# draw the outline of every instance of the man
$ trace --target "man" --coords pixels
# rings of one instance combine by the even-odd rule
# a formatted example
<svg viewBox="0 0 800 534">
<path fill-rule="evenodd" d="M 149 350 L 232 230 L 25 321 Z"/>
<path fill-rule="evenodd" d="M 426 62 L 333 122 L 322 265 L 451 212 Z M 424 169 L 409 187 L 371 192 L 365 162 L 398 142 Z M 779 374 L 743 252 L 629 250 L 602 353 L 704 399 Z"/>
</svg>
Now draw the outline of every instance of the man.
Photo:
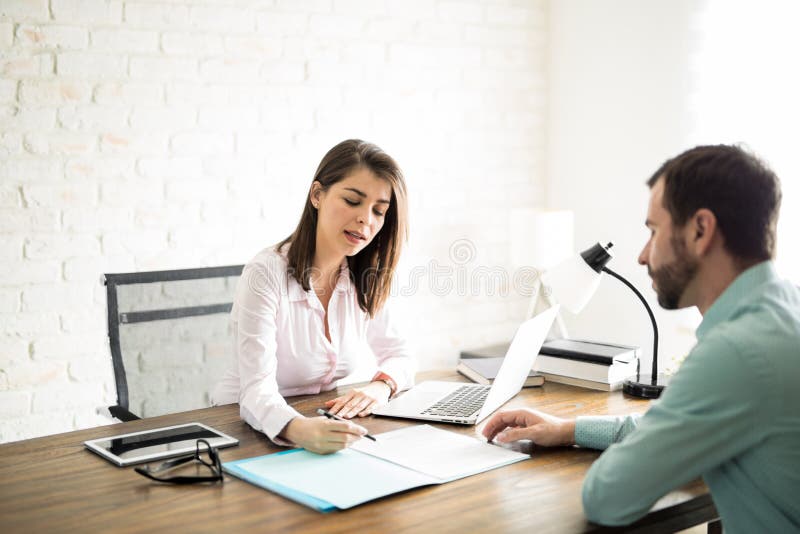
<svg viewBox="0 0 800 534">
<path fill-rule="evenodd" d="M 568 445 L 606 449 L 588 472 L 583 485 L 583 506 L 589 521 L 610 525 L 629 524 L 644 515 L 659 497 L 701 475 L 709 488 L 726 532 L 796 532 L 800 526 L 800 289 L 778 277 L 772 264 L 776 243 L 776 226 L 781 198 L 780 184 L 773 172 L 757 159 L 736 146 L 698 146 L 666 162 L 648 182 L 651 192 L 646 225 L 652 233 L 638 260 L 647 267 L 661 306 L 667 309 L 697 306 L 704 318 L 697 331 L 697 343 L 661 397 L 643 416 L 615 417 L 579 417 L 573 421 L 526 409 L 498 413 L 488 421 L 482 433 L 489 439 L 504 443 L 527 438 L 543 446 Z"/>
</svg>

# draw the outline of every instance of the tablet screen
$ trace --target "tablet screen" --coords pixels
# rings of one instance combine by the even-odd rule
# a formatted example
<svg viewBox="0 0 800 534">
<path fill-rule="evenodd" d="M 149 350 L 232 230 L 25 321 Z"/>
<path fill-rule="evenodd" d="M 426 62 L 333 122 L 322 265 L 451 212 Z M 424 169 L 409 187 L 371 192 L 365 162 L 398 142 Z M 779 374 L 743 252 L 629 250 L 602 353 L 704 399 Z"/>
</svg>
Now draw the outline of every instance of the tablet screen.
<svg viewBox="0 0 800 534">
<path fill-rule="evenodd" d="M 181 425 L 110 437 L 84 442 L 87 447 L 119 465 L 127 465 L 194 452 L 198 439 L 204 439 L 213 447 L 218 448 L 235 445 L 239 441 L 207 426 L 197 423 Z"/>
</svg>

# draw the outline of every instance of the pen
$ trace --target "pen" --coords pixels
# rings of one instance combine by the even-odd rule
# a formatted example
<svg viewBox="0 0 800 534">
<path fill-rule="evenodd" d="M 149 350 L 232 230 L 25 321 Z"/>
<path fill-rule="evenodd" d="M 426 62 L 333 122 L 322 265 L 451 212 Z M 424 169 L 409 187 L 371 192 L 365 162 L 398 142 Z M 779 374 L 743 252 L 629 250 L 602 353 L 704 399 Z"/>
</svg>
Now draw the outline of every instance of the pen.
<svg viewBox="0 0 800 534">
<path fill-rule="evenodd" d="M 320 408 L 317 409 L 317 413 L 330 419 L 341 421 L 345 421 L 347 420 L 331 413 L 326 410 Z M 377 441 L 375 437 L 369 434 L 366 434 L 362 437 L 365 437 L 373 441 Z"/>
</svg>

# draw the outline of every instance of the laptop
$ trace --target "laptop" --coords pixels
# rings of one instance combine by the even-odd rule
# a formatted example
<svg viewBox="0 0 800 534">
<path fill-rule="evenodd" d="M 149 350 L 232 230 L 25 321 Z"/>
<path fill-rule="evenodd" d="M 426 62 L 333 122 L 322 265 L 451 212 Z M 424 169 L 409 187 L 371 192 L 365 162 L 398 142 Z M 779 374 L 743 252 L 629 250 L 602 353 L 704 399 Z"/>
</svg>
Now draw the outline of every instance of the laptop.
<svg viewBox="0 0 800 534">
<path fill-rule="evenodd" d="M 520 391 L 533 365 L 535 359 L 550 329 L 558 311 L 558 304 L 519 325 L 492 386 L 454 382 L 434 381 L 424 381 L 387 403 L 373 410 L 373 414 L 383 416 L 444 422 L 468 425 L 475 425 L 491 414 Z"/>
</svg>

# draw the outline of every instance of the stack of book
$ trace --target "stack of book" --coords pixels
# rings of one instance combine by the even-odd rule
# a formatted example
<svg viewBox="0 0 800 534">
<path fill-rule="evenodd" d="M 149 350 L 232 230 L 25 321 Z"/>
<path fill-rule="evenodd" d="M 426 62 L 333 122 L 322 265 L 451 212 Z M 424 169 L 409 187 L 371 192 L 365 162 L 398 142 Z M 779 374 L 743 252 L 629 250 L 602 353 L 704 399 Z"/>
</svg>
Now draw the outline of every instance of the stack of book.
<svg viewBox="0 0 800 534">
<path fill-rule="evenodd" d="M 458 372 L 476 383 L 487 385 L 491 385 L 496 377 L 500 367 L 504 359 L 503 357 L 478 357 L 476 358 L 462 358 L 456 368 Z M 545 380 L 543 376 L 531 370 L 522 387 L 532 387 L 541 386 Z"/>
<path fill-rule="evenodd" d="M 534 370 L 544 376 L 546 380 L 599 390 L 610 391 L 621 389 L 624 380 L 637 374 L 639 362 L 639 347 L 564 339 L 557 339 L 545 343 L 535 361 Z"/>
</svg>

